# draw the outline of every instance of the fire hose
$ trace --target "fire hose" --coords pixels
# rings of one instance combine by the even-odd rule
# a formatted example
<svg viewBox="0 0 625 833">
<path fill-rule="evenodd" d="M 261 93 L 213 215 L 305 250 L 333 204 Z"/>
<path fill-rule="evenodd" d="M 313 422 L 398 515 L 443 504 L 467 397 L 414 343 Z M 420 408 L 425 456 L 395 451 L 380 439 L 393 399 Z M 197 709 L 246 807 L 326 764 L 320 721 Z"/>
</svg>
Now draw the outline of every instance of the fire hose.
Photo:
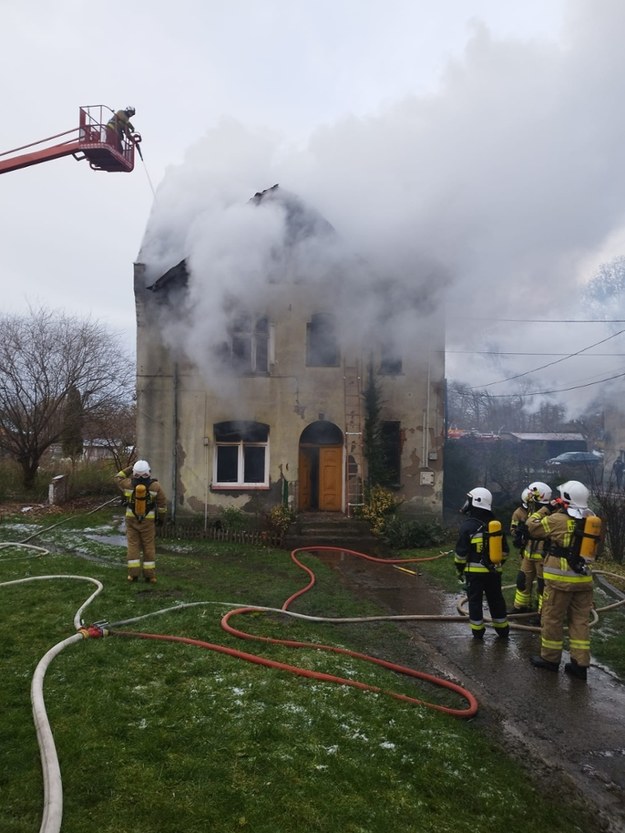
<svg viewBox="0 0 625 833">
<path fill-rule="evenodd" d="M 44 807 L 40 833 L 60 833 L 63 803 L 61 772 L 43 695 L 43 684 L 46 672 L 53 659 L 67 647 L 87 638 L 97 638 L 109 635 L 127 638 L 152 639 L 194 645 L 266 667 L 288 672 L 305 677 L 387 695 L 402 701 L 431 708 L 461 718 L 472 718 L 477 712 L 478 705 L 474 696 L 464 688 L 450 681 L 374 657 L 334 646 L 259 636 L 234 628 L 229 622 L 234 616 L 266 611 L 313 622 L 344 623 L 382 621 L 467 621 L 460 606 L 458 616 L 412 615 L 397 615 L 346 618 L 310 616 L 290 611 L 290 605 L 315 585 L 314 572 L 299 560 L 297 553 L 323 551 L 342 552 L 374 562 L 394 565 L 427 561 L 442 557 L 449 553 L 427 558 L 383 559 L 357 552 L 333 547 L 312 547 L 293 550 L 290 559 L 310 577 L 306 586 L 290 596 L 280 608 L 224 602 L 195 602 L 178 605 L 113 624 L 99 623 L 84 628 L 82 613 L 103 589 L 103 585 L 96 579 L 84 576 L 68 575 L 37 576 L 0 583 L 2 587 L 33 581 L 65 578 L 91 582 L 97 588 L 80 607 L 74 617 L 74 626 L 77 632 L 51 648 L 38 663 L 31 685 L 31 699 L 43 774 L 44 790 Z M 239 638 L 296 648 L 313 648 L 373 663 L 389 670 L 445 688 L 458 694 L 467 701 L 467 708 L 458 709 L 432 704 L 411 696 L 387 690 L 351 679 L 314 671 L 212 643 L 178 636 L 118 630 L 120 626 L 179 609 L 208 604 L 216 604 L 234 607 L 221 618 L 221 626 L 228 633 Z M 43 548 L 25 544 L 31 537 L 16 545 L 25 545 L 39 555 L 46 552 Z M 597 614 L 625 603 L 625 597 L 619 601 L 597 610 Z M 620 577 L 604 571 L 595 571 L 605 576 Z M 17 546 L 6 542 L 0 547 Z"/>
</svg>

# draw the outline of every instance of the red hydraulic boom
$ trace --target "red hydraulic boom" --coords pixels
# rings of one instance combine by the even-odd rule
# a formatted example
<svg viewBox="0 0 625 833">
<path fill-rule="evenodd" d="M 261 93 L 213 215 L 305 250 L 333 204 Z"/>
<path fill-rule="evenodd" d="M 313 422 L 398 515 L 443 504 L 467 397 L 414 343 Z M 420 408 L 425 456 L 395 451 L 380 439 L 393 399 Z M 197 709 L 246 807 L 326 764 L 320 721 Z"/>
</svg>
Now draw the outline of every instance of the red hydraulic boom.
<svg viewBox="0 0 625 833">
<path fill-rule="evenodd" d="M 113 128 L 106 126 L 114 112 L 109 108 L 102 105 L 79 107 L 79 126 L 72 129 L 0 154 L 0 174 L 70 155 L 79 160 L 88 159 L 91 169 L 112 172 L 131 172 L 134 167 L 135 145 L 139 151 L 140 134 L 121 135 Z M 64 137 L 61 142 L 50 145 L 49 143 Z M 28 152 L 18 153 L 33 148 L 46 145 Z"/>
</svg>

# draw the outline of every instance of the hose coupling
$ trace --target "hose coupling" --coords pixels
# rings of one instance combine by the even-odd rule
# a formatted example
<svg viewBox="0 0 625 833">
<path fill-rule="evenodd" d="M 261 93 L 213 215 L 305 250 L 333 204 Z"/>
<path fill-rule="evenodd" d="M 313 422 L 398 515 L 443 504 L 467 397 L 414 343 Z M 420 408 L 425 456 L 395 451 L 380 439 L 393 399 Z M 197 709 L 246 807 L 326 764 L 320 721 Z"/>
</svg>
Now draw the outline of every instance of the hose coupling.
<svg viewBox="0 0 625 833">
<path fill-rule="evenodd" d="M 99 623 L 95 623 L 88 627 L 81 627 L 78 631 L 85 639 L 90 638 L 101 638 L 108 636 L 109 632 L 107 628 L 103 626 L 109 623 L 104 622 Z"/>
</svg>

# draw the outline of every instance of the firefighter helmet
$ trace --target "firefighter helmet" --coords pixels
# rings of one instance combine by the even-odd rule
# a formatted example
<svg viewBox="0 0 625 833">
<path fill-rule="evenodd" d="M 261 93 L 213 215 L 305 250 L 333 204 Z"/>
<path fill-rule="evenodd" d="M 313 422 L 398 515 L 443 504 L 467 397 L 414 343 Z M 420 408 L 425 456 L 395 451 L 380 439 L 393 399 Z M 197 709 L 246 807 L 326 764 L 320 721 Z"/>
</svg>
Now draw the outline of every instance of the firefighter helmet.
<svg viewBox="0 0 625 833">
<path fill-rule="evenodd" d="M 580 518 L 584 516 L 585 512 L 588 508 L 588 501 L 590 494 L 589 490 L 580 481 L 571 480 L 557 487 L 561 497 L 567 504 L 567 512 L 574 517 Z"/>
<path fill-rule="evenodd" d="M 539 481 L 535 481 L 530 484 L 528 488 L 530 493 L 530 497 L 536 502 L 543 504 L 548 504 L 552 497 L 552 490 L 546 483 Z"/>
<path fill-rule="evenodd" d="M 139 460 L 134 463 L 133 469 L 133 476 L 138 477 L 144 477 L 150 475 L 151 471 L 149 463 L 145 460 Z"/>
<path fill-rule="evenodd" d="M 530 491 L 529 488 L 524 488 L 521 494 L 521 498 L 522 504 L 524 508 L 527 508 L 528 500 L 530 495 Z"/>
<path fill-rule="evenodd" d="M 134 107 L 130 106 L 126 107 L 124 112 L 130 117 L 135 115 L 136 111 Z"/>
<path fill-rule="evenodd" d="M 488 510 L 491 510 L 492 504 L 492 493 L 484 487 L 477 487 L 468 492 L 467 496 L 471 506 Z"/>
</svg>

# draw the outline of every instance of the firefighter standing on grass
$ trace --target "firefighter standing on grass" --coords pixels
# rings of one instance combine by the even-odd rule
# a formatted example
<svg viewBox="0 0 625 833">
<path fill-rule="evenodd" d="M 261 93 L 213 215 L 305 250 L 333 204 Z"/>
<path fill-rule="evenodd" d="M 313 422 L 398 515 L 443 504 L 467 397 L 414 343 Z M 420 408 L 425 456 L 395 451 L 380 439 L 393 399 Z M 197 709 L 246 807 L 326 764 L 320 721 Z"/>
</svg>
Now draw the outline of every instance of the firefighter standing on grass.
<svg viewBox="0 0 625 833">
<path fill-rule="evenodd" d="M 155 525 L 163 522 L 166 511 L 167 500 L 164 492 L 158 481 L 152 478 L 149 463 L 144 460 L 139 460 L 132 466 L 122 470 L 116 476 L 118 486 L 124 497 L 126 505 L 125 519 L 126 523 L 128 582 L 137 582 L 142 573 L 145 581 L 149 583 L 156 583 L 155 559 L 156 555 L 156 538 Z"/>
<path fill-rule="evenodd" d="M 454 562 L 459 575 L 466 579 L 470 623 L 473 639 L 482 640 L 486 629 L 483 617 L 483 599 L 485 595 L 491 617 L 492 624 L 498 637 L 506 639 L 509 635 L 509 627 L 501 583 L 501 574 L 503 561 L 508 553 L 508 545 L 505 537 L 501 531 L 501 525 L 497 522 L 499 530 L 497 539 L 489 529 L 491 522 L 496 520 L 492 510 L 492 493 L 483 487 L 476 487 L 467 493 L 467 500 L 460 511 L 468 516 L 461 525 L 456 545 Z"/>
<path fill-rule="evenodd" d="M 583 680 L 587 679 L 587 669 L 590 664 L 590 616 L 593 604 L 593 579 L 590 565 L 594 558 L 600 531 L 600 521 L 588 507 L 589 491 L 580 481 L 568 481 L 557 488 L 561 496 L 528 518 L 528 531 L 531 538 L 546 541 L 543 567 L 544 589 L 541 623 L 541 655 L 531 656 L 531 662 L 535 667 L 558 672 L 562 654 L 564 626 L 568 625 L 570 660 L 563 668 L 569 676 Z"/>
<path fill-rule="evenodd" d="M 531 610 L 531 598 L 534 579 L 536 582 L 538 619 L 541 615 L 544 585 L 543 572 L 543 552 L 544 542 L 536 539 L 530 540 L 527 528 L 527 518 L 548 504 L 552 497 L 552 490 L 545 482 L 535 481 L 529 485 L 523 494 L 527 493 L 526 501 L 525 518 L 519 514 L 517 521 L 514 520 L 519 510 L 515 510 L 511 523 L 511 533 L 513 537 L 513 544 L 520 549 L 521 559 L 520 567 L 517 575 L 514 602 L 514 608 L 508 613 L 524 613 Z"/>
</svg>

